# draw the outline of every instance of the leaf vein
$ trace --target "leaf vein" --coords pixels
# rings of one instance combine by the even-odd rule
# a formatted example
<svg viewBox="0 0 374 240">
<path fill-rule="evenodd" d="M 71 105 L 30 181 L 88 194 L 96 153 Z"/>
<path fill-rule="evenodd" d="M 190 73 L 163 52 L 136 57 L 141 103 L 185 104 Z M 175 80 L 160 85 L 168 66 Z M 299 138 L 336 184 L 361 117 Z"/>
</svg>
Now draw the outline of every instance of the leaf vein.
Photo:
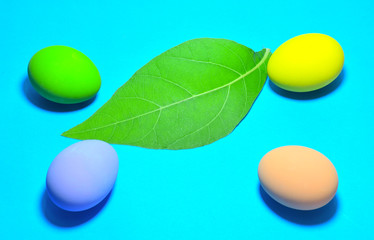
<svg viewBox="0 0 374 240">
<path fill-rule="evenodd" d="M 241 76 L 242 74 L 236 70 L 225 65 L 224 65 L 217 63 L 207 61 L 197 60 L 186 58 L 170 56 L 167 57 L 177 59 L 184 60 L 194 62 L 208 64 L 214 65 L 224 68 L 233 72 Z"/>
<path fill-rule="evenodd" d="M 162 111 L 160 110 L 157 118 L 151 130 L 146 133 L 141 139 L 134 142 L 133 143 L 137 142 L 141 142 L 143 140 L 153 131 L 155 134 L 157 138 L 157 134 L 155 130 L 157 124 L 158 124 L 161 114 Z"/>
<path fill-rule="evenodd" d="M 221 120 L 222 122 L 222 119 L 220 115 L 225 107 L 229 97 L 230 93 L 231 86 L 229 84 L 228 88 L 228 91 L 227 91 L 225 99 L 220 110 L 208 123 L 194 131 L 176 140 L 170 144 L 169 144 L 167 148 L 168 148 L 184 138 L 194 134 L 197 132 L 198 132 L 204 128 L 210 125 L 213 121 L 219 117 Z"/>
<path fill-rule="evenodd" d="M 120 97 L 116 99 L 136 99 L 148 102 L 155 105 L 159 107 L 161 107 L 161 105 L 150 100 L 145 98 L 137 97 Z"/>
<path fill-rule="evenodd" d="M 234 51 L 230 48 L 225 45 L 218 42 L 216 43 L 221 46 L 222 46 L 227 49 L 239 59 L 243 68 L 245 72 L 247 71 L 246 67 L 241 56 L 239 55 Z"/>
<path fill-rule="evenodd" d="M 182 86 L 170 80 L 163 77 L 156 76 L 154 75 L 149 75 L 144 74 L 140 75 L 136 75 L 139 77 L 140 76 L 151 77 L 159 79 L 164 80 L 164 81 L 174 85 L 180 88 L 188 93 L 192 96 L 193 95 L 189 90 Z"/>
</svg>

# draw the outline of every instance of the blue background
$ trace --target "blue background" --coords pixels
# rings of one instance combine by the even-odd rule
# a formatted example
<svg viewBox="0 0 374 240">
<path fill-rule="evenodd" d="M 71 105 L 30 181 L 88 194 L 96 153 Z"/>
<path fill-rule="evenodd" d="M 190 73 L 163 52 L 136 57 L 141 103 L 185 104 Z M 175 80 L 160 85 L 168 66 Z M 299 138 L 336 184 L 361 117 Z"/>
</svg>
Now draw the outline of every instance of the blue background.
<svg viewBox="0 0 374 240">
<path fill-rule="evenodd" d="M 341 1 L 316 0 L 312 1 L 205 1 L 201 0 L 175 1 L 0 1 L 0 47 L 1 111 L 0 208 L 0 239 L 167 239 L 276 239 L 373 239 L 373 203 L 374 115 L 373 80 L 374 4 L 371 0 Z M 60 134 L 86 119 L 108 100 L 115 91 L 131 77 L 133 73 L 154 57 L 172 47 L 193 38 L 212 37 L 232 39 L 257 51 L 265 47 L 275 50 L 280 44 L 297 35 L 311 32 L 325 33 L 335 38 L 343 47 L 346 59 L 343 73 L 330 85 L 318 91 L 304 94 L 292 94 L 281 90 L 267 81 L 262 92 L 247 116 L 230 136 L 204 147 L 184 151 L 151 150 L 128 146 L 114 145 L 120 159 L 120 168 L 116 184 L 111 194 L 102 204 L 86 212 L 72 213 L 62 211 L 53 206 L 45 194 L 45 178 L 50 163 L 58 153 L 77 140 L 61 137 Z M 309 212 L 301 212 L 285 208 L 271 200 L 259 187 L 257 167 L 262 156 L 276 147 L 293 144 L 308 146 L 321 152 L 331 160 L 337 169 L 340 181 L 337 194 L 333 201 L 324 208 Z M 96 64 L 102 76 L 102 87 L 95 99 L 87 103 L 70 106 L 58 105 L 42 99 L 30 86 L 27 79 L 27 65 L 32 55 L 42 48 L 51 45 L 67 45 L 82 51 Z"/>
</svg>

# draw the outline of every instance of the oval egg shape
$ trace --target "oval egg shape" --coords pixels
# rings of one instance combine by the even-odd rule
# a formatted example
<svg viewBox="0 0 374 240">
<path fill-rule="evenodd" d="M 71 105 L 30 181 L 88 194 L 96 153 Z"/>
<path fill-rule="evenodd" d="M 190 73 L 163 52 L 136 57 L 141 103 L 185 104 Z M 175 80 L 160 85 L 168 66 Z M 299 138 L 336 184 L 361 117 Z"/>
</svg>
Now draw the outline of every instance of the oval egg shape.
<svg viewBox="0 0 374 240">
<path fill-rule="evenodd" d="M 281 204 L 294 209 L 303 210 L 311 210 L 319 208 L 327 204 L 334 196 L 337 190 L 338 184 L 338 176 L 335 168 L 329 159 L 319 152 L 310 148 L 299 146 L 285 146 L 274 149 L 266 154 L 259 163 L 258 172 L 259 179 L 262 187 L 273 199 Z"/>
<path fill-rule="evenodd" d="M 85 140 L 71 145 L 58 154 L 51 164 L 48 170 L 46 182 L 47 191 L 50 198 L 56 205 L 65 210 L 70 211 L 82 211 L 93 207 L 103 200 L 112 189 L 116 179 L 118 171 L 118 157 L 116 152 L 112 146 L 105 142 L 98 140 Z"/>
<path fill-rule="evenodd" d="M 269 60 L 267 68 L 269 78 L 277 86 L 286 90 L 296 92 L 307 92 L 319 89 L 327 85 L 337 78 L 343 68 L 344 62 L 344 53 L 342 48 L 338 42 L 328 35 L 317 33 L 308 33 L 292 38 L 284 43 L 274 52 Z"/>
<path fill-rule="evenodd" d="M 98 70 L 92 61 L 85 55 L 81 52 L 71 47 L 57 45 L 44 48 L 37 52 L 31 59 L 28 66 L 28 73 L 29 79 L 32 85 L 39 94 L 45 98 L 51 101 L 64 104 L 72 104 L 85 101 L 91 98 L 99 91 L 101 84 L 101 78 Z"/>
</svg>

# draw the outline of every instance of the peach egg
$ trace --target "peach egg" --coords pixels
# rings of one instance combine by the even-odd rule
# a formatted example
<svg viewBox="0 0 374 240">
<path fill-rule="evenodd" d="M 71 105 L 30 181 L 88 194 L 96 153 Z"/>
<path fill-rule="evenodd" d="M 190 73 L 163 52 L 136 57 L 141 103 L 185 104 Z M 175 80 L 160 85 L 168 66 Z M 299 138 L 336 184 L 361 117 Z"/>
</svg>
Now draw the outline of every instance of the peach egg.
<svg viewBox="0 0 374 240">
<path fill-rule="evenodd" d="M 284 146 L 272 150 L 265 155 L 260 161 L 258 169 L 258 174 L 260 182 L 264 190 L 276 201 L 290 208 L 301 210 L 311 210 L 319 208 L 327 204 L 334 196 L 337 190 L 338 184 L 338 177 L 336 169 L 330 160 L 318 151 L 302 146 Z"/>
</svg>

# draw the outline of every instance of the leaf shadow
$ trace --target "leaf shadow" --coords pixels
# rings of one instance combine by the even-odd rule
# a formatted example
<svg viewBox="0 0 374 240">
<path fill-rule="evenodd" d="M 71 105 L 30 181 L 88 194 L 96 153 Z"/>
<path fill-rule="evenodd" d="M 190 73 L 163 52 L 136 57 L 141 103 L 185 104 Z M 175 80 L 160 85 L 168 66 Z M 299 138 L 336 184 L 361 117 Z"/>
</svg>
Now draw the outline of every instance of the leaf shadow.
<svg viewBox="0 0 374 240">
<path fill-rule="evenodd" d="M 45 219 L 50 223 L 56 226 L 64 228 L 68 228 L 78 226 L 87 222 L 98 214 L 103 208 L 111 197 L 112 191 L 97 205 L 87 210 L 78 212 L 72 212 L 64 210 L 55 205 L 51 200 L 48 195 L 47 190 L 44 190 L 41 198 L 40 205 L 41 210 Z"/>
<path fill-rule="evenodd" d="M 339 206 L 338 202 L 338 198 L 336 194 L 333 199 L 326 205 L 318 209 L 306 211 L 293 209 L 285 206 L 277 202 L 268 195 L 259 183 L 258 191 L 262 199 L 269 208 L 276 214 L 282 218 L 288 221 L 301 225 L 305 225 L 307 226 L 323 224 L 331 220 L 335 216 Z"/>
<path fill-rule="evenodd" d="M 24 95 L 28 101 L 37 107 L 48 111 L 57 112 L 66 112 L 75 111 L 83 108 L 89 105 L 93 102 L 95 101 L 97 95 L 96 95 L 90 99 L 84 102 L 73 104 L 62 104 L 50 101 L 40 95 L 33 87 L 30 82 L 29 78 L 26 76 L 22 82 L 21 87 L 21 89 Z"/>
<path fill-rule="evenodd" d="M 268 81 L 271 89 L 278 94 L 284 97 L 299 100 L 310 100 L 318 98 L 320 98 L 329 94 L 339 88 L 344 80 L 345 76 L 345 69 L 343 68 L 341 72 L 335 80 L 326 86 L 320 89 L 315 90 L 310 92 L 294 92 L 285 90 L 277 86 L 270 80 Z"/>
</svg>

